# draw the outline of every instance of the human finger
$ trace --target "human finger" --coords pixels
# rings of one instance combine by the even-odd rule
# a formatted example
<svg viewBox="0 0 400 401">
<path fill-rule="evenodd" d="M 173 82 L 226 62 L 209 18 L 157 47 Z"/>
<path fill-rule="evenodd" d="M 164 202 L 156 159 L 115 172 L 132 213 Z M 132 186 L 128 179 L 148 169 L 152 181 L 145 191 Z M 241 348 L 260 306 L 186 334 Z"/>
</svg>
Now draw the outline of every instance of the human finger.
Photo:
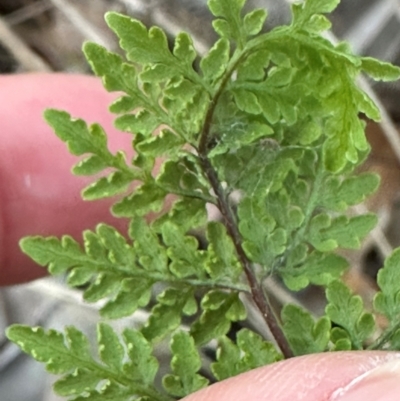
<svg viewBox="0 0 400 401">
<path fill-rule="evenodd" d="M 113 117 L 108 111 L 108 106 L 115 96 L 106 92 L 98 79 L 86 76 L 59 74 L 30 74 L 20 75 L 0 76 L 0 130 L 1 134 L 0 181 L 0 286 L 27 281 L 45 275 L 45 269 L 39 267 L 20 251 L 18 243 L 21 238 L 28 235 L 56 235 L 69 234 L 78 238 L 83 229 L 92 228 L 100 221 L 112 224 L 123 230 L 126 225 L 125 221 L 113 218 L 109 212 L 110 201 L 85 202 L 80 199 L 80 191 L 90 182 L 92 178 L 72 176 L 70 169 L 78 159 L 70 154 L 63 143 L 54 134 L 43 118 L 43 111 L 47 108 L 55 108 L 65 110 L 75 116 L 90 122 L 99 122 L 109 134 L 109 144 L 112 151 L 131 148 L 129 135 L 117 131 L 112 125 Z"/>
<path fill-rule="evenodd" d="M 291 359 L 254 370 L 218 383 L 185 398 L 183 401 L 301 401 L 398 401 L 400 397 L 400 357 L 398 353 L 355 351 L 350 352 L 340 352 L 310 355 Z"/>
</svg>

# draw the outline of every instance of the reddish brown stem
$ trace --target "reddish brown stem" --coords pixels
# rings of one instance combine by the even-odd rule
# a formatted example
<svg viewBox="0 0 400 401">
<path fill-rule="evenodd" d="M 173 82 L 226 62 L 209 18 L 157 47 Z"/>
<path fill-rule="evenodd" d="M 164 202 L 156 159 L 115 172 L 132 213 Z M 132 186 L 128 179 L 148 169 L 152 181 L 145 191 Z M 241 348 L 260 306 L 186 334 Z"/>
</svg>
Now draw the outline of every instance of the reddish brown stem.
<svg viewBox="0 0 400 401">
<path fill-rule="evenodd" d="M 200 155 L 200 160 L 202 168 L 208 179 L 214 191 L 217 198 L 218 207 L 222 215 L 228 232 L 234 243 L 239 260 L 242 265 L 249 284 L 253 300 L 260 311 L 263 317 L 283 354 L 286 358 L 293 357 L 293 353 L 267 297 L 256 277 L 250 261 L 248 259 L 242 246 L 242 239 L 236 223 L 236 219 L 217 176 L 217 174 L 210 161 L 206 156 Z"/>
</svg>

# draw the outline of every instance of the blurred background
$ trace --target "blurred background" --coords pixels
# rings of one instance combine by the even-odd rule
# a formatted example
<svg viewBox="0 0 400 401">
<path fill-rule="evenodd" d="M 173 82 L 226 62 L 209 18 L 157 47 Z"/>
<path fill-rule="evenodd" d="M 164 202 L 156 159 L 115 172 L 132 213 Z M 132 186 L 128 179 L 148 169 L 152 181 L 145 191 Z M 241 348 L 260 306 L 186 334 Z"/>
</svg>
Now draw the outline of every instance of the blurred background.
<svg viewBox="0 0 400 401">
<path fill-rule="evenodd" d="M 117 51 L 117 42 L 104 23 L 104 13 L 113 10 L 130 15 L 144 22 L 147 26 L 158 25 L 172 38 L 180 31 L 187 31 L 193 36 L 198 54 L 204 54 L 216 38 L 211 26 L 211 16 L 206 7 L 206 0 L 0 0 L 0 74 L 9 74 L 62 71 L 72 73 L 91 74 L 81 52 L 82 43 L 87 40 L 96 42 Z M 60 280 L 46 279 L 26 285 L 0 289 L 0 401 L 53 401 L 60 400 L 51 391 L 51 377 L 47 376 L 42 366 L 22 354 L 4 338 L 5 327 L 16 322 L 60 328 L 72 323 L 94 337 L 94 325 L 97 320 L 97 309 L 81 304 L 80 292 L 67 289 Z M 400 140 L 397 129 L 400 122 L 400 83 L 378 84 L 361 79 L 360 83 L 380 105 L 383 117 L 381 124 L 368 124 L 367 133 L 372 146 L 372 152 L 365 168 L 382 174 L 383 186 L 370 202 L 355 209 L 353 213 L 362 213 L 367 207 L 379 213 L 380 223 L 367 240 L 360 251 L 346 254 L 351 260 L 352 270 L 346 277 L 347 282 L 369 302 L 376 290 L 375 277 L 384 257 L 391 252 L 392 248 L 400 245 Z M 356 53 L 372 56 L 400 65 L 400 0 L 342 0 L 341 4 L 332 16 L 333 28 L 328 37 L 333 40 L 348 40 Z M 291 299 L 306 305 L 317 314 L 324 308 L 319 292 L 312 290 L 298 294 L 289 294 L 282 290 L 276 282 L 267 283 L 277 303 L 284 303 Z M 266 7 L 269 11 L 267 29 L 289 21 L 289 0 L 249 0 L 247 7 Z M 135 324 L 147 316 L 145 312 L 132 318 L 130 324 Z"/>
</svg>

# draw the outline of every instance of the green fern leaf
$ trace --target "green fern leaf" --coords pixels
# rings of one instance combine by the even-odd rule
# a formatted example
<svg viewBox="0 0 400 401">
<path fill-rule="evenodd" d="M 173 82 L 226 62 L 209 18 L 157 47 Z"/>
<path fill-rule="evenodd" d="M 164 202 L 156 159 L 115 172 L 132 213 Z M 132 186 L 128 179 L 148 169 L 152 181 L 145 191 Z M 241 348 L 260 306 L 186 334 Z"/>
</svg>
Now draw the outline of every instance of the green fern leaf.
<svg viewBox="0 0 400 401">
<path fill-rule="evenodd" d="M 77 397 L 72 400 L 76 401 L 130 401 L 132 397 L 131 393 L 125 389 L 122 388 L 115 384 L 105 382 L 99 390 L 95 390 L 88 393 L 81 397 Z"/>
<path fill-rule="evenodd" d="M 138 307 L 145 306 L 150 300 L 150 291 L 154 282 L 168 277 L 168 275 L 154 277 L 154 271 L 150 273 L 136 266 L 136 255 L 131 246 L 127 243 L 125 238 L 112 227 L 102 224 L 97 227 L 96 233 L 88 230 L 84 232 L 84 251 L 72 238 L 65 236 L 60 240 L 54 238 L 28 237 L 21 241 L 21 249 L 42 266 L 48 265 L 49 271 L 53 274 L 70 272 L 69 284 L 74 285 L 81 285 L 91 283 L 84 293 L 85 301 L 94 302 L 106 297 L 111 297 L 101 310 L 104 317 L 115 318 L 125 316 L 134 312 Z"/>
<path fill-rule="evenodd" d="M 254 369 L 263 366 L 267 365 L 280 360 L 282 356 L 271 343 L 266 341 L 259 335 L 248 329 L 241 329 L 237 334 L 237 343 L 242 352 L 242 358 L 246 365 L 248 370 Z"/>
<path fill-rule="evenodd" d="M 326 254 L 316 251 L 312 252 L 307 256 L 308 249 L 307 245 L 302 244 L 289 255 L 287 265 L 277 269 L 277 271 L 280 274 L 288 288 L 293 291 L 298 291 L 305 288 L 311 284 L 322 286 L 327 286 L 333 281 L 339 279 L 348 266 L 348 262 L 341 256 L 334 254 Z"/>
<path fill-rule="evenodd" d="M 400 249 L 396 249 L 386 260 L 383 268 L 379 270 L 377 280 L 380 290 L 376 295 L 374 301 L 374 306 L 377 311 L 383 314 L 394 324 L 398 322 L 400 317 L 400 288 L 397 286 L 400 281 Z"/>
<path fill-rule="evenodd" d="M 205 79 L 210 82 L 214 82 L 218 80 L 224 73 L 227 67 L 229 61 L 230 55 L 230 48 L 229 41 L 223 37 L 222 39 L 218 40 L 205 57 L 203 57 L 200 63 L 200 67 L 204 75 Z"/>
<path fill-rule="evenodd" d="M 53 387 L 56 394 L 64 397 L 73 396 L 77 394 L 94 392 L 99 382 L 103 378 L 95 376 L 92 372 L 78 369 L 77 369 L 72 373 L 67 375 L 57 381 Z"/>
<path fill-rule="evenodd" d="M 113 214 L 119 217 L 128 217 L 143 216 L 152 211 L 157 212 L 161 210 L 167 193 L 163 188 L 150 181 L 136 188 L 134 192 L 115 204 L 112 208 Z"/>
<path fill-rule="evenodd" d="M 159 27 L 153 27 L 148 31 L 144 25 L 139 21 L 130 18 L 113 12 L 106 13 L 106 20 L 109 26 L 116 34 L 120 40 L 120 47 L 126 51 L 128 59 L 134 62 L 143 64 L 156 63 L 164 63 L 167 69 L 171 63 L 172 55 L 169 50 L 166 35 Z"/>
<path fill-rule="evenodd" d="M 239 66 L 237 71 L 238 77 L 238 81 L 257 81 L 261 80 L 265 78 L 266 70 L 269 65 L 271 55 L 269 51 L 264 49 L 253 53 L 249 55 L 243 63 Z M 276 123 L 277 119 L 273 119 L 272 123 Z"/>
<path fill-rule="evenodd" d="M 37 236 L 33 237 L 28 237 L 23 239 L 20 243 L 21 249 L 37 263 L 42 266 L 48 265 L 50 273 L 55 274 L 65 273 L 65 271 L 76 263 L 74 259 L 76 255 L 82 252 L 78 243 L 71 236 L 64 236 L 61 241 L 54 237 L 45 238 Z"/>
<path fill-rule="evenodd" d="M 331 13 L 339 4 L 341 0 L 306 0 L 299 4 L 293 4 L 292 7 L 293 18 L 292 25 L 296 28 L 303 28 L 308 29 L 308 24 L 306 23 L 313 22 L 312 19 L 317 14 L 324 14 Z"/>
<path fill-rule="evenodd" d="M 390 81 L 398 80 L 400 77 L 400 68 L 389 63 L 385 62 L 369 57 L 365 57 L 361 59 L 362 64 L 361 67 L 363 71 L 364 71 L 375 80 Z"/>
<path fill-rule="evenodd" d="M 129 229 L 129 234 L 132 239 L 134 239 L 134 248 L 138 255 L 140 255 L 138 261 L 145 270 L 161 272 L 167 274 L 168 272 L 168 266 L 167 268 L 168 260 L 166 250 L 161 244 L 156 234 L 142 218 L 134 217 L 131 221 Z"/>
<path fill-rule="evenodd" d="M 140 177 L 139 172 L 137 172 L 127 165 L 123 153 L 120 152 L 115 155 L 111 154 L 107 146 L 107 137 L 101 126 L 97 124 L 88 127 L 84 121 L 79 119 L 72 119 L 68 113 L 52 109 L 45 111 L 45 119 L 54 130 L 57 136 L 66 143 L 70 152 L 75 155 L 81 155 L 90 153 L 98 157 L 97 164 L 99 163 L 98 159 L 101 159 L 106 166 L 113 167 L 122 170 L 127 174 L 131 175 L 131 181 Z M 80 161 L 76 167 L 79 172 Z"/>
<path fill-rule="evenodd" d="M 197 308 L 197 304 L 194 298 L 194 289 L 189 287 L 185 288 L 169 288 L 160 294 L 157 298 L 158 303 L 152 308 L 151 315 L 141 331 L 146 339 L 150 342 L 157 342 L 178 328 L 181 322 L 183 312 L 189 315 L 196 313 Z"/>
<path fill-rule="evenodd" d="M 143 106 L 143 100 L 139 98 L 128 96 L 123 95 L 115 100 L 116 101 L 112 102 L 109 108 L 110 112 L 117 114 L 125 114 L 134 111 L 138 108 Z"/>
<path fill-rule="evenodd" d="M 235 0 L 231 1 L 225 0 L 208 0 L 208 7 L 213 15 L 220 18 L 213 21 L 213 26 L 216 32 L 223 38 L 233 40 L 237 43 L 239 47 L 243 46 L 246 39 L 246 33 L 243 28 L 242 23 L 241 12 L 246 0 Z"/>
<path fill-rule="evenodd" d="M 372 314 L 365 312 L 362 300 L 360 296 L 352 295 L 349 289 L 342 283 L 338 281 L 334 281 L 328 287 L 326 293 L 327 298 L 329 302 L 326 308 L 326 313 L 332 322 L 336 324 L 346 331 L 349 339 L 351 340 L 352 348 L 355 349 L 362 349 L 363 342 L 369 338 L 375 328 L 375 322 Z"/>
<path fill-rule="evenodd" d="M 162 156 L 176 156 L 184 143 L 184 140 L 168 130 L 162 130 L 158 136 L 152 137 L 140 142 L 137 147 L 138 151 L 143 154 L 150 157 L 155 158 Z"/>
<path fill-rule="evenodd" d="M 75 175 L 93 175 L 107 168 L 107 165 L 102 158 L 96 155 L 92 155 L 82 160 L 75 165 L 72 170 Z"/>
<path fill-rule="evenodd" d="M 186 332 L 180 331 L 173 336 L 171 343 L 172 358 L 171 363 L 171 367 L 174 374 L 164 376 L 163 381 L 163 386 L 170 394 L 181 397 L 185 396 L 199 390 L 208 385 L 208 380 L 197 373 L 201 367 L 201 360 L 192 337 Z"/>
<path fill-rule="evenodd" d="M 105 133 L 99 125 L 93 125 L 91 130 L 82 119 L 73 120 L 69 114 L 65 112 L 52 109 L 50 109 L 45 112 L 45 117 L 47 122 L 54 130 L 57 136 L 63 141 L 67 143 L 70 153 L 77 155 L 82 155 L 86 153 L 92 153 L 109 158 L 111 155 L 108 150 L 107 145 L 107 138 Z"/>
<path fill-rule="evenodd" d="M 171 260 L 170 269 L 175 276 L 182 278 L 194 275 L 201 278 L 205 278 L 204 263 L 205 265 L 207 256 L 205 252 L 201 250 L 198 250 L 198 242 L 196 238 L 192 236 L 185 236 L 181 229 L 169 222 L 164 224 L 162 228 L 162 235 L 164 242 L 168 247 L 167 254 Z"/>
<path fill-rule="evenodd" d="M 98 348 L 101 362 L 97 362 L 91 355 L 87 338 L 80 331 L 73 327 L 66 328 L 65 334 L 51 330 L 46 332 L 41 328 L 33 328 L 17 325 L 10 327 L 7 332 L 9 339 L 19 345 L 23 351 L 29 354 L 38 361 L 45 363 L 48 370 L 55 374 L 65 374 L 56 383 L 54 388 L 61 395 L 67 396 L 72 395 L 78 399 L 101 400 L 106 399 L 128 400 L 135 396 L 143 397 L 159 401 L 172 401 L 169 397 L 160 394 L 153 386 L 153 380 L 159 366 L 151 354 L 152 348 L 139 333 L 127 329 L 124 333 L 124 345 L 111 327 L 102 323 L 98 327 Z M 125 362 L 127 357 L 140 358 L 142 365 L 132 361 Z M 133 356 L 132 351 L 136 351 Z"/>
<path fill-rule="evenodd" d="M 90 200 L 113 196 L 126 190 L 131 182 L 142 177 L 141 172 L 127 165 L 124 154 L 120 151 L 115 155 L 111 154 L 107 146 L 107 138 L 103 129 L 97 124 L 88 127 L 83 120 L 73 120 L 68 113 L 55 110 L 46 110 L 45 115 L 46 121 L 51 125 L 58 137 L 66 143 L 70 152 L 76 155 L 82 155 L 90 152 L 92 155 L 74 165 L 73 171 L 75 174 L 90 175 L 94 174 L 107 167 L 111 167 L 117 170 L 91 184 L 83 190 L 83 195 L 84 199 Z"/>
<path fill-rule="evenodd" d="M 364 173 L 357 176 L 347 178 L 343 180 L 335 176 L 330 176 L 325 182 L 319 197 L 320 205 L 328 209 L 328 210 L 341 211 L 345 210 L 349 207 L 360 203 L 367 197 L 375 192 L 379 185 L 380 179 L 376 174 L 368 173 Z"/>
<path fill-rule="evenodd" d="M 287 233 L 285 229 L 280 227 L 276 227 L 276 223 L 263 203 L 253 198 L 245 198 L 240 204 L 238 210 L 238 214 L 241 219 L 239 225 L 239 229 L 243 237 L 243 248 L 248 256 L 255 262 L 260 263 L 265 266 L 269 266 L 273 259 L 284 252 L 286 248 L 287 238 Z"/>
<path fill-rule="evenodd" d="M 190 69 L 192 68 L 192 65 L 195 60 L 197 56 L 196 50 L 194 48 L 193 41 L 191 37 L 185 32 L 181 32 L 176 36 L 173 51 L 174 56 L 184 64 Z"/>
<path fill-rule="evenodd" d="M 247 314 L 243 304 L 236 293 L 226 293 L 215 290 L 207 293 L 203 298 L 201 304 L 203 312 L 199 319 L 191 326 L 191 330 L 190 332 L 197 345 L 203 345 L 210 341 L 214 338 L 218 338 L 226 334 L 230 328 L 232 322 L 243 320 L 245 319 Z"/>
<path fill-rule="evenodd" d="M 91 184 L 82 191 L 82 195 L 83 199 L 88 200 L 94 200 L 114 196 L 121 193 L 126 192 L 128 188 L 132 181 L 132 176 L 123 172 L 118 171 L 113 173 L 112 173 L 106 177 L 104 177 Z"/>
<path fill-rule="evenodd" d="M 214 202 L 214 199 L 209 194 L 210 189 L 209 184 L 205 182 L 204 178 L 196 165 L 194 161 L 190 160 L 189 157 L 184 157 L 178 161 L 169 160 L 162 165 L 160 173 L 156 180 L 157 184 L 166 191 L 175 194 L 195 198 L 201 198 L 208 201 Z"/>
<path fill-rule="evenodd" d="M 139 277 L 134 279 L 123 279 L 120 284 L 118 291 L 100 310 L 101 315 L 105 318 L 111 319 L 115 319 L 131 315 L 139 308 L 147 306 L 149 304 L 151 297 L 151 288 L 156 280 L 143 277 Z M 85 297 L 86 301 L 87 297 Z"/>
<path fill-rule="evenodd" d="M 159 367 L 159 364 L 155 356 L 153 356 L 153 348 L 149 342 L 145 338 L 141 332 L 130 329 L 125 329 L 123 333 L 124 341 L 127 347 L 127 353 L 131 360 L 122 367 L 127 376 L 131 377 L 131 379 L 149 386 L 153 384 L 156 375 Z"/>
<path fill-rule="evenodd" d="M 331 332 L 331 340 L 334 345 L 333 350 L 334 351 L 348 351 L 352 349 L 352 343 L 351 338 L 348 332 L 345 330 L 339 327 L 334 327 Z"/>
<path fill-rule="evenodd" d="M 115 127 L 121 131 L 136 134 L 140 133 L 146 137 L 150 137 L 157 128 L 164 123 L 169 121 L 156 110 L 156 112 L 144 110 L 140 110 L 134 114 L 125 114 L 115 119 Z"/>
<path fill-rule="evenodd" d="M 271 343 L 267 342 L 260 336 L 248 329 L 242 329 L 237 334 L 237 345 L 225 337 L 220 337 L 217 353 L 217 361 L 212 364 L 211 368 L 214 375 L 218 380 L 223 380 L 258 367 L 265 366 L 274 362 L 279 361 L 282 357 Z"/>
<path fill-rule="evenodd" d="M 115 371 L 121 370 L 123 362 L 124 354 L 125 354 L 124 349 L 117 335 L 112 328 L 108 325 L 104 323 L 100 323 L 98 326 L 98 332 L 97 330 L 99 349 L 99 355 L 102 362 Z"/>
<path fill-rule="evenodd" d="M 158 233 L 166 221 L 172 222 L 176 226 L 180 227 L 182 232 L 187 232 L 191 229 L 203 228 L 207 222 L 206 202 L 200 199 L 192 199 L 189 203 L 186 199 L 175 201 L 168 213 L 165 214 L 152 223 L 152 226 Z"/>
<path fill-rule="evenodd" d="M 237 281 L 238 277 L 242 272 L 240 264 L 237 258 L 234 246 L 232 240 L 227 234 L 225 227 L 221 223 L 211 222 L 207 226 L 207 238 L 209 243 L 208 250 L 208 255 L 209 261 L 205 267 L 213 279 L 218 279 L 222 277 L 229 277 L 233 281 Z"/>
<path fill-rule="evenodd" d="M 283 309 L 281 313 L 282 317 L 284 331 L 287 338 L 295 355 L 302 355 L 314 353 L 324 352 L 327 348 L 330 338 L 330 333 L 331 325 L 329 319 L 324 317 L 315 322 L 310 313 L 303 309 L 295 305 L 287 304 Z"/>
<path fill-rule="evenodd" d="M 134 101 L 136 102 L 129 108 L 141 106 L 140 98 L 142 94 L 138 91 L 137 80 L 137 73 L 135 67 L 124 62 L 121 56 L 110 52 L 98 44 L 92 43 L 86 43 L 83 48 L 84 53 L 93 70 L 96 75 L 102 77 L 104 87 L 109 91 L 122 91 L 130 95 L 130 101 Z"/>
<path fill-rule="evenodd" d="M 248 36 L 252 36 L 256 35 L 261 31 L 263 27 L 268 14 L 267 14 L 266 10 L 262 9 L 256 9 L 252 11 L 245 15 L 243 22 L 243 27 L 246 35 Z"/>
<path fill-rule="evenodd" d="M 51 330 L 47 332 L 42 328 L 33 328 L 20 325 L 16 325 L 10 327 L 7 331 L 7 335 L 10 340 L 18 344 L 21 349 L 37 360 L 46 364 L 47 370 L 52 373 L 57 374 L 67 373 L 75 368 L 75 361 L 77 357 L 85 359 L 89 356 L 88 348 L 89 344 L 86 338 L 75 328 L 67 328 L 67 340 L 70 344 L 70 348 L 66 345 L 65 340 L 63 335 L 55 330 Z"/>
<path fill-rule="evenodd" d="M 120 285 L 120 280 L 117 281 L 115 275 L 111 274 L 104 273 L 100 273 L 93 281 L 85 291 L 83 295 L 83 298 L 86 302 L 93 303 L 98 301 L 109 296 L 111 296 L 118 292 Z M 71 280 L 74 285 L 74 277 L 76 269 L 72 269 L 70 277 L 72 276 Z M 82 283 L 78 281 L 78 285 L 82 285 Z M 92 270 L 90 275 L 93 276 Z M 85 284 L 90 280 L 88 280 L 83 284 Z"/>
<path fill-rule="evenodd" d="M 337 248 L 356 248 L 377 222 L 374 215 L 352 216 L 345 212 L 374 192 L 380 182 L 375 175 L 354 173 L 371 150 L 364 134 L 366 123 L 359 118 L 360 113 L 377 122 L 381 114 L 371 98 L 357 86 L 357 76 L 363 72 L 380 81 L 400 78 L 400 68 L 370 58 L 355 56 L 347 43 L 333 44 L 321 34 L 332 25 L 325 15 L 336 8 L 340 0 L 307 0 L 292 3 L 292 23 L 261 34 L 268 13 L 262 9 L 244 13 L 245 0 L 208 0 L 219 39 L 204 57 L 198 57 L 191 37 L 183 32 L 171 41 L 160 27 L 147 28 L 141 21 L 110 12 L 105 19 L 117 36 L 127 59 L 96 44 L 86 44 L 83 49 L 91 67 L 108 91 L 121 93 L 109 109 L 116 114 L 115 127 L 132 135 L 133 158 L 129 161 L 123 151 L 110 152 L 105 131 L 98 123 L 90 126 L 64 112 L 49 109 L 44 117 L 73 154 L 84 157 L 72 168 L 75 175 L 100 175 L 83 192 L 83 198 L 93 200 L 121 194 L 111 211 L 118 217 L 130 217 L 129 238 L 104 223 L 83 233 L 83 246 L 71 237 L 30 237 L 21 241 L 22 250 L 53 274 L 65 273 L 69 286 L 80 287 L 86 302 L 102 301 L 101 315 L 106 318 L 123 318 L 151 305 L 150 318 L 137 330 L 126 329 L 120 334 L 104 322 L 97 327 L 97 354 L 92 355 L 87 337 L 75 328 L 66 328 L 65 333 L 13 325 L 6 334 L 26 352 L 60 376 L 54 387 L 57 393 L 77 401 L 169 401 L 187 396 L 209 384 L 201 374 L 200 348 L 211 341 L 218 341 L 216 360 L 210 367 L 218 381 L 279 360 L 283 357 L 273 345 L 248 329 L 241 330 L 230 340 L 232 323 L 247 319 L 241 295 L 252 296 L 264 319 L 278 319 L 268 296 L 261 297 L 265 276 L 276 275 L 290 290 L 299 291 L 311 284 L 327 287 L 326 316 L 316 320 L 306 311 L 294 305 L 284 306 L 281 316 L 270 328 L 285 357 L 332 350 L 398 348 L 400 343 L 400 292 L 396 290 L 400 252 L 394 251 L 377 277 L 380 290 L 374 301 L 375 309 L 390 320 L 387 328 L 377 340 L 374 316 L 364 310 L 363 301 L 338 280 L 348 262 L 332 252 Z M 163 394 L 155 388 L 159 364 L 152 350 L 166 337 L 171 338 L 171 369 L 163 379 Z M 220 221 L 208 221 L 208 206 L 216 207 L 222 215 Z M 191 322 L 188 332 L 179 331 L 183 320 Z"/>
<path fill-rule="evenodd" d="M 350 218 L 342 216 L 332 220 L 327 214 L 319 214 L 312 219 L 310 228 L 309 239 L 310 243 L 318 250 L 322 252 L 331 251 L 339 246 L 343 248 L 352 249 L 356 249 L 360 247 L 361 241 L 375 226 L 377 222 L 377 218 L 376 215 L 368 214 L 357 216 Z"/>
<path fill-rule="evenodd" d="M 212 371 L 214 376 L 219 380 L 224 380 L 230 377 L 235 376 L 246 371 L 246 366 L 245 362 L 241 358 L 241 351 L 239 347 L 226 337 L 221 337 L 219 341 L 217 353 L 217 362 L 214 362 L 211 366 Z"/>
</svg>

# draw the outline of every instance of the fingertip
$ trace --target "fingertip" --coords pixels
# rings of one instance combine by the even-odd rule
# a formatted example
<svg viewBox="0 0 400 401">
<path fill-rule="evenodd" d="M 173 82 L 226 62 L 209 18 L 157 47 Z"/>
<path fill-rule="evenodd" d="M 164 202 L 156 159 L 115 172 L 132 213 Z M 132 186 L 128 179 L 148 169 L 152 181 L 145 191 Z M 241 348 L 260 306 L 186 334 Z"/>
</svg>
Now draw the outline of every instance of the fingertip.
<svg viewBox="0 0 400 401">
<path fill-rule="evenodd" d="M 108 106 L 116 96 L 106 92 L 97 78 L 77 75 L 55 74 L 4 75 L 0 77 L 0 111 L 1 131 L 0 188 L 0 285 L 7 285 L 27 281 L 44 275 L 46 270 L 36 265 L 20 251 L 18 243 L 21 238 L 28 235 L 56 235 L 69 234 L 78 239 L 82 230 L 93 227 L 101 221 L 115 225 L 122 230 L 126 230 L 126 222 L 112 217 L 108 211 L 112 201 L 83 202 L 79 193 L 93 178 L 77 177 L 72 175 L 70 170 L 78 159 L 68 153 L 65 145 L 55 135 L 43 118 L 43 113 L 46 108 L 54 108 L 68 111 L 74 117 L 82 118 L 90 123 L 97 122 L 101 124 L 109 135 L 109 144 L 112 151 L 131 148 L 131 137 L 118 131 L 113 126 L 113 117 L 108 110 Z"/>
<path fill-rule="evenodd" d="M 264 401 L 294 401 L 299 400 L 326 401 L 331 400 L 333 395 L 359 377 L 381 365 L 399 358 L 398 354 L 383 352 L 360 352 L 352 351 L 309 355 L 290 359 L 251 371 L 227 380 L 215 384 L 185 398 L 184 401 L 247 401 L 251 400 Z"/>
</svg>

